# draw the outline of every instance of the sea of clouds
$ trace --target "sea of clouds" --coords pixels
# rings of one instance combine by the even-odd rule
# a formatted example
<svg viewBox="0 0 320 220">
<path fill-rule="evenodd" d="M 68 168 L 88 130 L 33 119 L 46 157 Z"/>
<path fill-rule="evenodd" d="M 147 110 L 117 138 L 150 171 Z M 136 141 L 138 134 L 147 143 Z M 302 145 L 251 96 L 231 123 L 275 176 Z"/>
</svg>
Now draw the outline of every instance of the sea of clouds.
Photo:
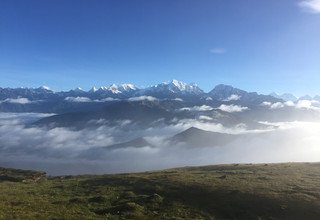
<svg viewBox="0 0 320 220">
<path fill-rule="evenodd" d="M 131 121 L 119 121 L 118 126 L 110 127 L 100 121 L 94 122 L 97 126 L 79 130 L 68 128 L 51 128 L 30 126 L 32 122 L 51 115 L 47 114 L 27 113 L 0 113 L 0 166 L 28 169 L 43 170 L 52 175 L 78 174 L 89 173 L 104 173 L 131 172 L 161 169 L 182 166 L 189 166 L 230 163 L 262 163 L 273 162 L 320 161 L 320 122 L 306 122 L 302 121 L 280 122 L 273 123 L 266 121 L 258 122 L 264 125 L 264 129 L 248 130 L 245 124 L 240 124 L 236 126 L 227 128 L 206 118 L 180 120 L 171 125 L 166 125 L 154 127 L 144 130 L 138 128 L 134 129 L 125 129 Z M 208 147 L 191 146 L 187 148 L 180 144 L 173 145 L 166 139 L 191 127 L 195 127 L 209 131 L 238 135 L 240 137 L 224 146 Z M 144 137 L 153 146 L 138 147 L 128 147 L 110 150 L 106 149 L 102 157 L 97 158 L 90 156 L 90 149 L 104 147 L 131 140 L 138 137 Z"/>
</svg>

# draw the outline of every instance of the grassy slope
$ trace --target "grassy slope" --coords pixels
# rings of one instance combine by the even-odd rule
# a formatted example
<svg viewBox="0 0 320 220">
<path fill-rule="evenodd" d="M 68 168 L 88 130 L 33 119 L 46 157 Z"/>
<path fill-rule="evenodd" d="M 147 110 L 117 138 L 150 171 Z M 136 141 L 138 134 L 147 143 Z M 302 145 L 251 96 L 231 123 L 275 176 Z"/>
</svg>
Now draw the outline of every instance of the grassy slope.
<svg viewBox="0 0 320 220">
<path fill-rule="evenodd" d="M 128 174 L 90 176 L 74 176 L 46 178 L 40 173 L 4 169 L 0 169 L 0 219 L 186 219 L 320 219 L 320 163 L 291 163 L 289 164 L 249 165 L 232 165 L 197 167 L 174 169 L 157 172 L 152 172 Z"/>
</svg>

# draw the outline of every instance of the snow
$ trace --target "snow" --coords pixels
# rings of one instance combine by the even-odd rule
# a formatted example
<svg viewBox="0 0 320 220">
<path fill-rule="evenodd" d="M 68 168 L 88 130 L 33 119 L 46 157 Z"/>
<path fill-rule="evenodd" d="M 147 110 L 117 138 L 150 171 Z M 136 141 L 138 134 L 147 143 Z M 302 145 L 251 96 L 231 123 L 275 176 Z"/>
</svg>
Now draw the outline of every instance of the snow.
<svg viewBox="0 0 320 220">
<path fill-rule="evenodd" d="M 51 91 L 51 89 L 47 86 L 42 86 L 38 88 L 41 89 Z"/>
</svg>

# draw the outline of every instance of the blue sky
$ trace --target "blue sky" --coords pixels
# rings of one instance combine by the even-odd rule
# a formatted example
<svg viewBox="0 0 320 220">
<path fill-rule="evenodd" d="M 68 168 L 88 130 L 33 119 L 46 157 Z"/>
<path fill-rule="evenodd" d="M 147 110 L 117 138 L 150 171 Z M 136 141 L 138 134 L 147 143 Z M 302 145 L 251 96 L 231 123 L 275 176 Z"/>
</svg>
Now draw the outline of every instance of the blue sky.
<svg viewBox="0 0 320 220">
<path fill-rule="evenodd" d="M 251 91 L 257 91 L 261 93 L 278 92 L 291 92 L 297 95 L 310 94 L 320 94 L 320 0 L 164 0 L 51 0 L 1 0 L 0 5 L 0 87 L 35 87 L 46 85 L 55 90 L 66 90 L 80 86 L 87 90 L 93 85 L 100 86 L 116 83 L 130 82 L 142 87 L 173 79 L 196 83 L 206 91 L 221 83 L 228 84 Z"/>
</svg>

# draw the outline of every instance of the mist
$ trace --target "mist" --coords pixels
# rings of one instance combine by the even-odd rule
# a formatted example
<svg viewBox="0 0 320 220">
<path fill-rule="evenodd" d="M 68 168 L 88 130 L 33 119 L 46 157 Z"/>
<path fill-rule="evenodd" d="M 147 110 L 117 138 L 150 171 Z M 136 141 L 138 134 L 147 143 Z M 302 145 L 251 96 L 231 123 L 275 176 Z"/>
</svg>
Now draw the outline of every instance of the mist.
<svg viewBox="0 0 320 220">
<path fill-rule="evenodd" d="M 213 164 L 240 163 L 262 163 L 285 162 L 297 162 L 302 161 L 307 162 L 318 161 L 320 154 L 319 142 L 320 122 L 306 122 L 300 121 L 271 123 L 265 121 L 260 123 L 266 126 L 265 129 L 248 130 L 245 124 L 240 124 L 231 128 L 227 128 L 220 124 L 212 123 L 206 120 L 181 120 L 171 125 L 165 125 L 142 130 L 137 127 L 129 130 L 124 128 L 131 122 L 119 121 L 117 126 L 110 127 L 97 121 L 97 126 L 79 130 L 68 128 L 58 128 L 36 127 L 30 126 L 31 122 L 50 115 L 46 114 L 26 113 L 0 113 L 0 166 L 28 169 L 41 170 L 45 171 L 50 175 L 82 174 L 89 173 L 113 173 L 145 171 L 184 166 L 193 166 Z M 168 138 L 191 127 L 195 127 L 205 130 L 236 135 L 236 139 L 225 145 L 209 147 L 187 146 L 183 143 L 171 144 Z M 136 147 L 127 147 L 116 149 L 108 149 L 107 146 L 127 141 L 139 137 L 144 137 L 152 146 Z M 99 149 L 99 156 L 91 155 L 91 149 Z"/>
</svg>

